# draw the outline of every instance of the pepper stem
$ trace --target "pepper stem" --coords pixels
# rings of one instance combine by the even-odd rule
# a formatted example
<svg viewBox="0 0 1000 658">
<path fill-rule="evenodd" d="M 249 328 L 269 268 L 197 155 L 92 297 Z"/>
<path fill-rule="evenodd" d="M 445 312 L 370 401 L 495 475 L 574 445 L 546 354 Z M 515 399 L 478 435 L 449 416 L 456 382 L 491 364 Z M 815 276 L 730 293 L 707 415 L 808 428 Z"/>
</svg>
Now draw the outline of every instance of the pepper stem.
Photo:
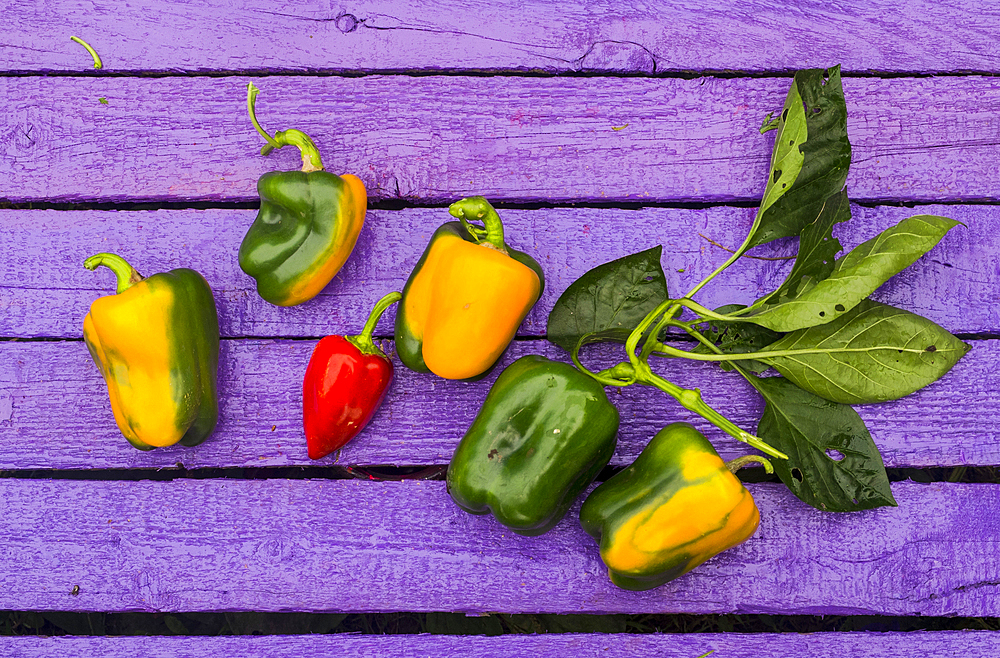
<svg viewBox="0 0 1000 658">
<path fill-rule="evenodd" d="M 732 460 L 725 463 L 726 467 L 734 474 L 749 463 L 760 463 L 768 474 L 773 474 L 773 467 L 767 459 L 761 456 L 755 455 L 746 455 Z"/>
<path fill-rule="evenodd" d="M 324 170 L 318 149 L 315 144 L 307 134 L 296 129 L 290 129 L 283 131 L 278 131 L 272 138 L 260 125 L 255 114 L 255 106 L 256 98 L 260 90 L 249 82 L 247 101 L 248 114 L 257 132 L 268 142 L 261 150 L 261 155 L 267 156 L 272 150 L 281 148 L 287 145 L 293 145 L 299 149 L 303 161 L 302 171 L 307 172 Z"/>
<path fill-rule="evenodd" d="M 98 266 L 105 266 L 113 271 L 117 279 L 117 285 L 116 294 L 120 294 L 137 283 L 143 280 L 144 277 L 120 256 L 109 253 L 100 253 L 86 259 L 84 263 L 84 267 L 93 272 Z"/>
<path fill-rule="evenodd" d="M 493 248 L 506 255 L 508 253 L 504 239 L 504 231 L 502 222 L 498 214 L 491 204 L 482 195 L 459 200 L 449 206 L 449 213 L 460 220 L 465 228 L 476 240 L 479 244 Z M 469 222 L 470 218 L 482 221 L 486 231 Z"/>
<path fill-rule="evenodd" d="M 402 297 L 401 292 L 391 292 L 380 299 L 373 308 L 364 326 L 361 334 L 354 336 L 348 336 L 344 338 L 350 342 L 364 354 L 369 355 L 376 354 L 384 356 L 384 354 L 374 343 L 372 336 L 377 324 L 385 310 L 392 304 L 398 302 Z"/>
</svg>

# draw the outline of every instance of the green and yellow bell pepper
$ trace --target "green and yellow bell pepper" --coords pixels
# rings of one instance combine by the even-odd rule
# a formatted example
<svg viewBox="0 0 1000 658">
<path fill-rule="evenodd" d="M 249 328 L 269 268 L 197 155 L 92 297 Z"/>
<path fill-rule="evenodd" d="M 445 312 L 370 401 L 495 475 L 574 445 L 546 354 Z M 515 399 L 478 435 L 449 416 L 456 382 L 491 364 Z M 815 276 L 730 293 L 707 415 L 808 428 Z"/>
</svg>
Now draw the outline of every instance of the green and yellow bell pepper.
<svg viewBox="0 0 1000 658">
<path fill-rule="evenodd" d="M 644 590 L 659 586 L 689 571 L 715 555 L 741 543 L 753 535 L 759 525 L 760 515 L 753 498 L 704 436 L 688 423 L 674 423 L 660 431 L 632 464 L 600 485 L 587 497 L 580 511 L 580 521 L 584 530 L 598 541 L 601 555 L 613 583 L 625 589 Z M 736 469 L 749 459 L 766 463 L 762 458 L 748 457 L 730 463 Z"/>
<path fill-rule="evenodd" d="M 215 428 L 218 416 L 217 377 L 220 338 L 217 311 L 210 287 L 198 272 L 184 268 L 144 278 L 122 258 L 114 254 L 100 253 L 87 259 L 84 266 L 92 270 L 102 265 L 111 269 L 117 277 L 117 294 L 100 298 L 93 302 L 83 324 L 84 340 L 107 385 L 112 411 L 120 431 L 135 448 L 145 450 L 173 445 L 195 446 L 204 441 Z"/>
<path fill-rule="evenodd" d="M 261 151 L 264 156 L 274 149 L 293 144 L 300 149 L 303 163 L 302 171 L 270 172 L 259 177 L 257 187 L 261 202 L 260 210 L 239 248 L 239 263 L 242 270 L 256 280 L 258 292 L 263 299 L 278 306 L 291 306 L 303 303 L 317 295 L 339 271 L 353 250 L 363 225 L 367 203 L 366 191 L 360 179 L 350 174 L 339 176 L 324 171 L 317 148 L 307 134 L 294 129 L 279 131 L 272 137 L 259 126 L 254 111 L 254 101 L 259 90 L 250 83 L 248 87 L 248 109 L 254 126 L 267 142 Z"/>
</svg>

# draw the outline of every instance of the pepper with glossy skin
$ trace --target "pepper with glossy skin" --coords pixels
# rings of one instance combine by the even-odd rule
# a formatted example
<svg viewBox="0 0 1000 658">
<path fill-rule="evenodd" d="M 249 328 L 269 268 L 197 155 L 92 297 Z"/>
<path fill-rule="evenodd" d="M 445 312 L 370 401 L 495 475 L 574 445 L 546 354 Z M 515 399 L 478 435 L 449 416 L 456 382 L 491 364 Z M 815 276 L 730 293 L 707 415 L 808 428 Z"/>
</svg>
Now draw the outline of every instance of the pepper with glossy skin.
<svg viewBox="0 0 1000 658">
<path fill-rule="evenodd" d="M 114 254 L 100 253 L 87 259 L 84 266 L 92 270 L 102 265 L 111 269 L 117 277 L 117 294 L 96 299 L 84 320 L 83 333 L 85 342 L 95 363 L 106 381 L 112 410 L 120 431 L 134 447 L 144 450 L 173 445 L 196 446 L 205 440 L 214 429 L 218 418 L 217 375 L 220 341 L 217 311 L 210 287 L 198 272 L 184 268 L 144 278 L 122 258 Z"/>
<path fill-rule="evenodd" d="M 492 513 L 499 522 L 524 535 L 541 535 L 560 521 L 579 494 L 590 484 L 612 457 L 616 444 L 620 416 L 599 383 L 570 365 L 531 355 L 520 358 L 505 369 L 493 385 L 481 409 L 457 448 L 447 471 L 447 486 L 452 499 L 464 510 L 474 514 Z"/>
<path fill-rule="evenodd" d="M 303 162 L 302 171 L 265 173 L 258 181 L 257 187 L 261 202 L 260 211 L 240 246 L 239 263 L 242 270 L 256 280 L 258 292 L 263 299 L 278 306 L 291 306 L 303 303 L 317 295 L 341 269 L 355 246 L 365 218 L 367 195 L 361 180 L 350 174 L 339 176 L 324 171 L 317 147 L 305 133 L 293 129 L 277 132 L 273 138 L 259 126 L 254 111 L 254 101 L 259 90 L 250 83 L 248 87 L 248 109 L 254 126 L 268 142 L 262 149 L 262 155 L 288 144 L 300 148 Z"/>
<path fill-rule="evenodd" d="M 393 363 L 373 341 L 372 334 L 379 319 L 388 306 L 400 299 L 400 292 L 392 292 L 382 298 L 373 309 L 360 336 L 328 336 L 319 341 L 313 352 L 304 377 L 303 390 L 303 420 L 309 459 L 320 459 L 344 446 L 367 425 L 383 401 L 393 376 Z"/>
<path fill-rule="evenodd" d="M 704 436 L 688 423 L 674 423 L 660 431 L 632 464 L 596 488 L 587 498 L 579 512 L 582 528 L 599 542 L 601 555 L 613 583 L 624 589 L 643 590 L 654 588 L 682 575 L 717 554 L 741 543 L 753 535 L 759 524 L 759 512 L 751 495 L 732 472 L 749 460 L 758 461 L 770 468 L 765 459 L 751 456 L 725 463 Z"/>
<path fill-rule="evenodd" d="M 538 263 L 525 253 L 512 249 L 505 243 L 502 223 L 494 208 L 482 197 L 471 197 L 452 204 L 448 212 L 461 221 L 446 223 L 437 229 L 403 289 L 403 298 L 397 310 L 395 330 L 396 350 L 403 364 L 417 372 L 431 372 L 447 379 L 474 379 L 486 373 L 500 358 L 544 288 L 544 276 Z M 472 225 L 468 219 L 481 220 L 485 227 Z"/>
</svg>

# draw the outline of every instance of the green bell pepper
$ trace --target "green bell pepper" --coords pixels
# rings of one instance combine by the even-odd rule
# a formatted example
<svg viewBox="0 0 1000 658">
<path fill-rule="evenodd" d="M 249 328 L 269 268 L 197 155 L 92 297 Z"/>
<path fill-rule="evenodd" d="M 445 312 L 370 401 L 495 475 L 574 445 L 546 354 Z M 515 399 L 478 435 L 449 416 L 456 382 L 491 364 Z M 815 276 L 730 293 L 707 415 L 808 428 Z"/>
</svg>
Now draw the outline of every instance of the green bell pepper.
<svg viewBox="0 0 1000 658">
<path fill-rule="evenodd" d="M 733 473 L 748 461 L 760 461 L 770 470 L 770 465 L 762 458 L 751 455 L 725 464 L 709 441 L 689 423 L 674 423 L 661 430 L 650 442 L 634 462 L 599 486 L 587 497 L 580 511 L 580 521 L 584 530 L 598 541 L 601 555 L 613 583 L 624 589 L 644 590 L 659 586 L 689 571 L 713 556 L 746 540 L 756 532 L 761 516 L 751 495 Z"/>
<path fill-rule="evenodd" d="M 464 510 L 474 514 L 492 513 L 499 522 L 524 535 L 541 535 L 559 522 L 577 497 L 594 479 L 611 458 L 616 446 L 620 415 L 599 383 L 570 365 L 532 355 L 520 358 L 502 372 L 492 387 L 481 409 L 461 441 L 450 463 L 447 474 L 447 486 L 452 499 Z"/>
</svg>

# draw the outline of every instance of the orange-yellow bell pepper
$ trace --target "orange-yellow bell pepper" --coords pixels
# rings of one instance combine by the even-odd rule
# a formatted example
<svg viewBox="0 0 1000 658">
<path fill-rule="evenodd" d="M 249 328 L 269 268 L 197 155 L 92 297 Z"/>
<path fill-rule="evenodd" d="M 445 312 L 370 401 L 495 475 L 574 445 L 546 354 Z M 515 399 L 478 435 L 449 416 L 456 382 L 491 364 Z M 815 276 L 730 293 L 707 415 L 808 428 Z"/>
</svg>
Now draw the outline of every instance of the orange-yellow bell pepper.
<svg viewBox="0 0 1000 658">
<path fill-rule="evenodd" d="M 448 211 L 461 221 L 444 223 L 433 235 L 427 248 L 408 279 L 397 311 L 395 329 L 396 350 L 403 364 L 415 371 L 432 372 L 446 379 L 473 379 L 485 373 L 497 362 L 542 291 L 545 281 L 540 266 L 533 258 L 506 245 L 501 220 L 493 207 L 482 197 L 471 197 L 452 204 Z M 483 221 L 484 228 L 471 224 L 470 219 Z"/>
</svg>

